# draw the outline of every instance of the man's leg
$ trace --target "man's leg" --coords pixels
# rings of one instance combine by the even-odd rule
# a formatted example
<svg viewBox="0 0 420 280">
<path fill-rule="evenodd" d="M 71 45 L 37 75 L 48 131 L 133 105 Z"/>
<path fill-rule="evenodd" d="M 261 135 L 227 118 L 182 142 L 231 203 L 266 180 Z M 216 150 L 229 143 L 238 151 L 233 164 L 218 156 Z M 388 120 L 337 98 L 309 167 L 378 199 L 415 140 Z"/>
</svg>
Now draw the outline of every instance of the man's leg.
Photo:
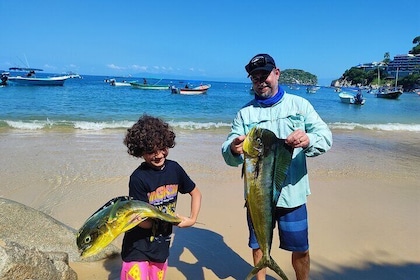
<svg viewBox="0 0 420 280">
<path fill-rule="evenodd" d="M 306 205 L 304 204 L 295 208 L 277 208 L 277 217 L 279 225 L 280 244 L 280 248 L 287 250 L 292 252 L 292 264 L 295 271 L 296 277 L 297 280 L 308 280 L 309 278 L 310 261 L 309 254 L 308 229 L 307 212 Z"/>
<path fill-rule="evenodd" d="M 293 252 L 292 255 L 292 264 L 295 271 L 296 277 L 297 280 L 309 280 L 310 262 L 309 249 L 308 251 L 302 252 Z"/>
<path fill-rule="evenodd" d="M 259 248 L 257 249 L 252 249 L 253 258 L 254 264 L 254 266 L 256 266 L 262 258 L 263 254 L 261 250 Z M 257 280 L 265 280 L 266 272 L 266 268 L 264 268 L 259 271 L 258 272 L 255 277 L 256 277 Z"/>
</svg>

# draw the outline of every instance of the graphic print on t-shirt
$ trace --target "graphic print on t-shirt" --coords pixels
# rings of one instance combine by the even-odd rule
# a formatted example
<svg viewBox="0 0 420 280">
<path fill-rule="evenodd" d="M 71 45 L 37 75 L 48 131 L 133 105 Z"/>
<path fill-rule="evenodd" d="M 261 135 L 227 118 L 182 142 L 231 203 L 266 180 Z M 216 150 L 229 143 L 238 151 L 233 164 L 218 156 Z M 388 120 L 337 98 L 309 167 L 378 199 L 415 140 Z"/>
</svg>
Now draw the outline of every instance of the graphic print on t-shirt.
<svg viewBox="0 0 420 280">
<path fill-rule="evenodd" d="M 177 201 L 178 185 L 176 184 L 171 184 L 167 185 L 164 185 L 159 187 L 154 191 L 148 194 L 149 203 L 155 206 L 161 211 L 168 214 L 175 215 L 176 201 Z"/>
</svg>

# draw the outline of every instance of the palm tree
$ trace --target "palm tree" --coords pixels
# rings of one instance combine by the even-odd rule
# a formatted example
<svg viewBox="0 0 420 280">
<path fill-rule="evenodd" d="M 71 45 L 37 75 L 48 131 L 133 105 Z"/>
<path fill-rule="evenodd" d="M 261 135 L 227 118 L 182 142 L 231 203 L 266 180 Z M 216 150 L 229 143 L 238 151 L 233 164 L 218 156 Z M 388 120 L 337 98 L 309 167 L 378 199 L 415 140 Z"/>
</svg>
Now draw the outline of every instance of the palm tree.
<svg viewBox="0 0 420 280">
<path fill-rule="evenodd" d="M 390 53 L 388 52 L 387 51 L 384 55 L 383 64 L 384 62 L 387 66 L 391 60 L 390 57 Z"/>
<path fill-rule="evenodd" d="M 417 45 L 413 47 L 409 52 L 409 53 L 414 55 L 419 54 L 420 54 L 420 36 L 418 36 L 414 38 L 412 43 Z"/>
</svg>

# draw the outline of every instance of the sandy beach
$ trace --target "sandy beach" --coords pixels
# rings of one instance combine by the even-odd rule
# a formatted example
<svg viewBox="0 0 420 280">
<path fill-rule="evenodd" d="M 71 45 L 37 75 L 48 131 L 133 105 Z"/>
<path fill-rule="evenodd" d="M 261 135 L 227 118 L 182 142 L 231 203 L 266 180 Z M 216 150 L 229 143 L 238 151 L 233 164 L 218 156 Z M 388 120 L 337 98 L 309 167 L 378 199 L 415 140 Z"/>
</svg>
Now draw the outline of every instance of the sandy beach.
<svg viewBox="0 0 420 280">
<path fill-rule="evenodd" d="M 333 131 L 334 139 L 333 147 L 328 153 L 308 160 L 312 194 L 308 202 L 310 229 L 311 279 L 420 279 L 420 143 L 420 134 L 408 132 L 360 131 Z M 76 229 L 99 207 L 111 198 L 128 193 L 128 177 L 141 161 L 128 156 L 122 141 L 125 130 L 114 130 L 97 132 L 35 132 L 0 131 L 0 172 L 1 180 L 0 197 L 11 199 L 45 212 L 60 221 Z M 247 230 L 243 197 L 243 183 L 240 169 L 227 166 L 222 159 L 220 148 L 228 132 L 219 129 L 202 131 L 177 131 L 177 146 L 170 150 L 169 158 L 179 162 L 202 191 L 203 201 L 198 223 L 192 228 L 175 230 L 171 252 L 167 279 L 244 279 L 251 269 L 251 253 L 247 245 Z M 117 258 L 93 263 L 71 263 L 72 268 L 78 273 L 79 279 L 118 279 L 121 260 Z M 278 239 L 275 235 L 271 254 L 291 280 L 295 278 L 290 261 L 290 253 L 279 249 Z M 189 195 L 181 195 L 177 207 L 177 213 L 189 215 Z M 268 271 L 271 279 L 278 279 L 272 271 Z M 120 247 L 121 238 L 112 243 Z"/>
</svg>

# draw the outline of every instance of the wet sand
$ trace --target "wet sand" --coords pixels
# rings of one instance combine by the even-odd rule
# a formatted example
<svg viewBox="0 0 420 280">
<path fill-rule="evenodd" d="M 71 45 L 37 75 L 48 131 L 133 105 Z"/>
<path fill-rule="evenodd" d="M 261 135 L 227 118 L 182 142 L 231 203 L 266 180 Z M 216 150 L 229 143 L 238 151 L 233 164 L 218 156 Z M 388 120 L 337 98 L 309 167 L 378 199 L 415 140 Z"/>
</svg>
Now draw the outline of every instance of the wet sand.
<svg viewBox="0 0 420 280">
<path fill-rule="evenodd" d="M 308 202 L 310 229 L 311 279 L 416 279 L 420 274 L 420 203 L 420 133 L 403 132 L 363 131 L 333 131 L 334 145 L 328 153 L 308 160 L 312 194 Z M 46 213 L 78 230 L 88 216 L 112 197 L 128 194 L 128 177 L 141 161 L 128 156 L 122 143 L 124 130 L 96 132 L 0 132 L 0 171 L 1 181 L 0 196 L 20 202 Z M 243 185 L 240 168 L 228 167 L 220 155 L 220 147 L 228 131 L 177 131 L 177 146 L 170 150 L 169 157 L 181 164 L 203 193 L 203 202 L 198 224 L 189 229 L 176 229 L 172 246 L 167 279 L 244 279 L 251 269 L 251 253 L 247 245 L 247 231 L 243 195 Z M 71 263 L 81 279 L 118 279 L 121 260 L 117 258 L 94 263 Z M 294 279 L 289 252 L 278 249 L 278 238 L 274 237 L 271 254 L 290 279 Z M 189 214 L 189 195 L 181 195 L 176 210 L 181 214 Z M 112 244 L 120 246 L 121 237 Z M 270 279 L 276 279 L 275 275 L 269 270 Z"/>
</svg>

